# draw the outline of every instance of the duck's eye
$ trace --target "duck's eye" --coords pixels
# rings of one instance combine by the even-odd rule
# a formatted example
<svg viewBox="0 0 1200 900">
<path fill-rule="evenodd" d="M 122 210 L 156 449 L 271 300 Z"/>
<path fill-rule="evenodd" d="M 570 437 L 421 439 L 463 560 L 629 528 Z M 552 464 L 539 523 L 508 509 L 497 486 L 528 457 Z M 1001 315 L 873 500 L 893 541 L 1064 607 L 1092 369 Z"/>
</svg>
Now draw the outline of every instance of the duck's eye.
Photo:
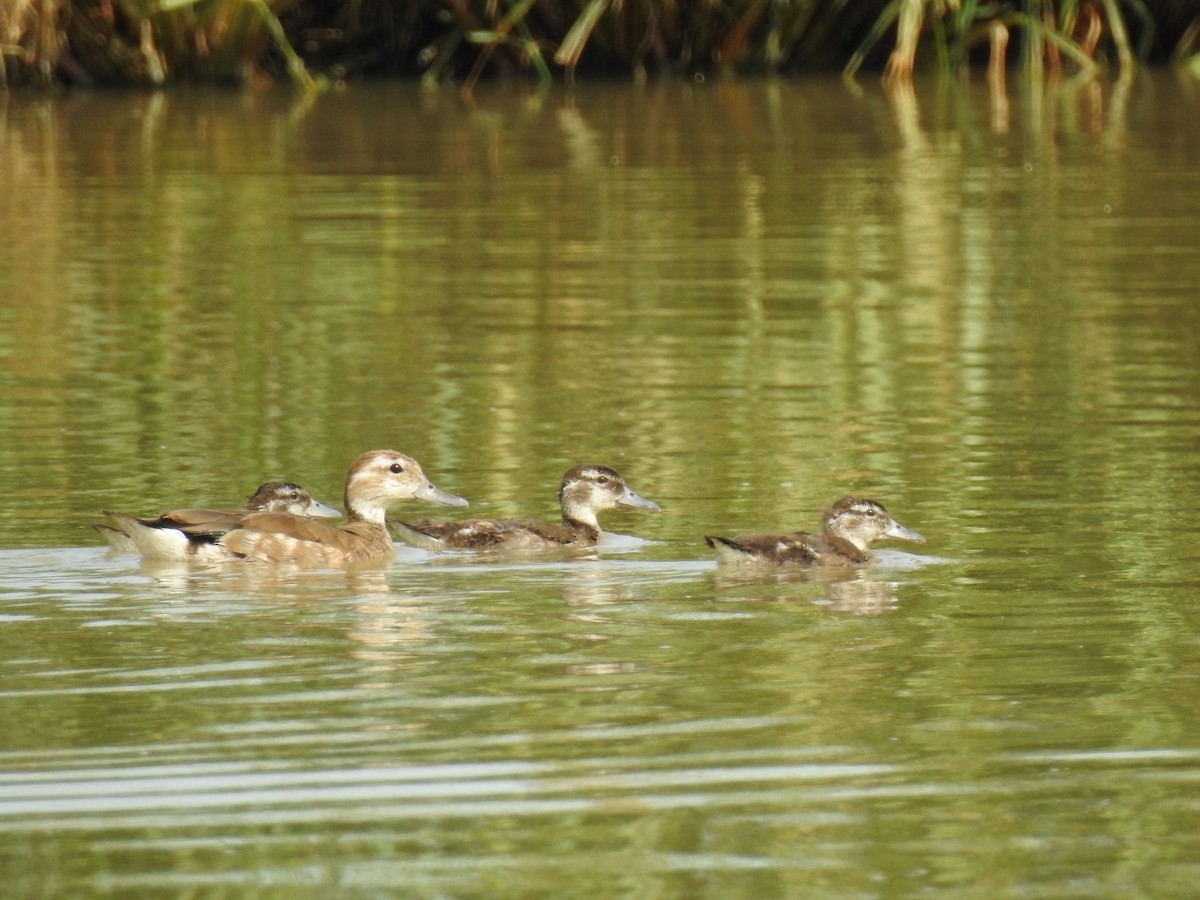
<svg viewBox="0 0 1200 900">
<path fill-rule="evenodd" d="M 606 484 L 609 480 L 607 476 L 601 476 L 596 479 L 599 484 Z"/>
<path fill-rule="evenodd" d="M 864 511 L 865 517 L 872 518 L 876 516 L 876 511 L 872 509 L 868 509 Z"/>
<path fill-rule="evenodd" d="M 298 491 L 291 491 L 290 494 L 290 499 L 298 501 L 300 496 Z"/>
<path fill-rule="evenodd" d="M 404 470 L 402 465 L 398 463 L 394 463 L 389 467 L 389 471 L 394 474 L 401 474 Z"/>
</svg>

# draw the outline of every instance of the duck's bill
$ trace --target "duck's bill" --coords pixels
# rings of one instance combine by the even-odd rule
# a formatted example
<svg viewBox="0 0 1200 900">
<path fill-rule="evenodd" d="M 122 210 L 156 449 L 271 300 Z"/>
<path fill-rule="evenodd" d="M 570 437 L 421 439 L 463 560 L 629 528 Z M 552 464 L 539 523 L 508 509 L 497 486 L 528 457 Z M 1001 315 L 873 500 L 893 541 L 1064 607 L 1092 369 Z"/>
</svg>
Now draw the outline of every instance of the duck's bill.
<svg viewBox="0 0 1200 900">
<path fill-rule="evenodd" d="M 461 497 L 449 493 L 438 488 L 429 481 L 424 481 L 413 494 L 415 498 L 438 504 L 454 507 L 464 507 L 469 505 L 469 501 Z"/>
<path fill-rule="evenodd" d="M 923 535 L 902 526 L 893 520 L 883 535 L 885 537 L 921 543 L 925 543 L 926 539 Z"/>
<path fill-rule="evenodd" d="M 308 514 L 310 517 L 327 518 L 337 518 L 342 516 L 342 512 L 337 509 L 313 499 Z"/>
<path fill-rule="evenodd" d="M 658 504 L 642 497 L 628 488 L 626 488 L 623 494 L 617 501 L 618 505 L 622 506 L 652 510 L 660 510 L 661 508 Z"/>
</svg>

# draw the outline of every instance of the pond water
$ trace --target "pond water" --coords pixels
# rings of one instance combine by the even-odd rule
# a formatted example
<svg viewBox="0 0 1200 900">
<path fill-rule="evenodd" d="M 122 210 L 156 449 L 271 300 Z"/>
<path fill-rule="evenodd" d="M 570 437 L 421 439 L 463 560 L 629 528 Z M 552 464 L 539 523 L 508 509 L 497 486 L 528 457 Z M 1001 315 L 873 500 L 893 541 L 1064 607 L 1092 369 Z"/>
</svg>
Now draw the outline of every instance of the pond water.
<svg viewBox="0 0 1200 900">
<path fill-rule="evenodd" d="M 485 86 L 473 102 L 399 83 L 353 86 L 308 99 L 282 92 L 8 95 L 0 112 L 0 868 L 9 896 L 854 896 L 1189 897 L 1200 878 L 1200 84 L 1144 72 L 1129 82 L 920 83 L 908 91 L 822 80 L 582 85 L 536 97 L 513 85 Z M 505 556 L 399 550 L 390 566 L 355 572 L 156 566 L 107 550 L 90 526 L 103 508 L 148 513 L 183 505 L 237 505 L 263 480 L 290 478 L 333 505 L 357 453 L 385 446 L 415 455 L 438 486 L 472 500 L 472 515 L 554 517 L 560 474 L 581 461 L 612 465 L 663 511 L 610 511 L 602 521 L 614 534 L 594 552 Z M 883 544 L 875 567 L 843 577 L 717 569 L 703 534 L 818 527 L 821 509 L 849 492 L 877 498 L 927 545 Z"/>
</svg>

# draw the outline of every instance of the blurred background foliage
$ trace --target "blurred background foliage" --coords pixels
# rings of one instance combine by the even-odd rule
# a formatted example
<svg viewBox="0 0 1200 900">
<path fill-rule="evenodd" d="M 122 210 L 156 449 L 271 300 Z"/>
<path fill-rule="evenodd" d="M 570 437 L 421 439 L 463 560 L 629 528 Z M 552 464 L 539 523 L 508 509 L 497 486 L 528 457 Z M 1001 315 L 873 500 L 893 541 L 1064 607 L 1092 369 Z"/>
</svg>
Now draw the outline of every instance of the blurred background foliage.
<svg viewBox="0 0 1200 900">
<path fill-rule="evenodd" d="M 304 87 L 351 77 L 415 76 L 470 88 L 480 77 L 528 76 L 543 85 L 581 75 L 625 77 L 659 73 L 842 71 L 850 76 L 864 67 L 901 79 L 922 68 L 952 70 L 974 64 L 1001 75 L 1008 67 L 1094 72 L 1169 61 L 1200 74 L 1200 10 L 1194 0 L 722 0 L 251 0 L 0 0 L 0 80 L 5 85 L 108 84 L 153 85 L 189 81 L 244 84 L 283 76 Z"/>
</svg>

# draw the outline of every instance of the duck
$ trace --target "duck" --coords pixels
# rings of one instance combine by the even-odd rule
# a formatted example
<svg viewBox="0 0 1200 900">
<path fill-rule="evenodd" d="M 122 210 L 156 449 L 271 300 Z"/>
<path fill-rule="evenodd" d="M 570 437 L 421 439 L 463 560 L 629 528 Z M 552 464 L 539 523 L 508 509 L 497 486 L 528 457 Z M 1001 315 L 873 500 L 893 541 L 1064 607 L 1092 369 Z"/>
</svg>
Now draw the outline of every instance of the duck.
<svg viewBox="0 0 1200 900">
<path fill-rule="evenodd" d="M 515 550 L 596 546 L 602 534 L 597 517 L 599 512 L 620 506 L 659 511 L 658 504 L 635 493 L 616 470 L 604 465 L 585 464 L 569 469 L 563 476 L 558 495 L 562 518 L 562 524 L 526 518 L 516 518 L 492 520 L 474 519 L 458 521 L 420 520 L 412 523 L 389 520 L 389 524 L 401 540 L 415 547 L 430 550 L 453 549 L 511 549 Z"/>
<path fill-rule="evenodd" d="M 179 559 L 176 547 L 181 540 L 196 545 L 187 558 L 209 562 L 233 560 L 262 563 L 289 563 L 307 566 L 338 567 L 389 557 L 395 549 L 386 526 L 386 510 L 400 500 L 417 499 L 454 507 L 468 506 L 467 500 L 437 488 L 425 475 L 419 463 L 412 457 L 394 450 L 370 450 L 357 457 L 347 472 L 344 495 L 345 521 L 330 525 L 311 517 L 288 512 L 256 512 L 237 516 L 218 529 L 195 534 L 177 528 L 167 541 L 159 535 L 168 529 L 133 528 L 127 531 L 144 558 Z M 124 525 L 137 519 L 106 511 L 107 516 Z"/>
<path fill-rule="evenodd" d="M 811 566 L 861 566 L 871 561 L 870 545 L 877 540 L 887 538 L 924 543 L 925 537 L 898 524 L 878 501 L 845 495 L 823 513 L 821 535 L 804 532 L 780 533 L 757 533 L 732 538 L 712 535 L 705 535 L 705 543 L 715 550 L 718 563 L 773 565 L 792 564 Z"/>
<path fill-rule="evenodd" d="M 163 554 L 172 554 L 170 558 L 185 560 L 205 544 L 201 536 L 224 532 L 240 517 L 259 512 L 279 512 L 312 517 L 341 517 L 340 511 L 316 500 L 303 488 L 292 482 L 272 481 L 260 484 L 241 509 L 219 509 L 191 508 L 165 512 L 154 518 L 141 518 L 105 512 L 114 517 L 112 525 L 97 523 L 92 526 L 113 549 L 122 552 L 138 552 L 138 546 L 130 535 L 130 530 L 157 529 L 163 531 L 159 541 Z M 192 541 L 185 534 L 197 538 Z"/>
</svg>

